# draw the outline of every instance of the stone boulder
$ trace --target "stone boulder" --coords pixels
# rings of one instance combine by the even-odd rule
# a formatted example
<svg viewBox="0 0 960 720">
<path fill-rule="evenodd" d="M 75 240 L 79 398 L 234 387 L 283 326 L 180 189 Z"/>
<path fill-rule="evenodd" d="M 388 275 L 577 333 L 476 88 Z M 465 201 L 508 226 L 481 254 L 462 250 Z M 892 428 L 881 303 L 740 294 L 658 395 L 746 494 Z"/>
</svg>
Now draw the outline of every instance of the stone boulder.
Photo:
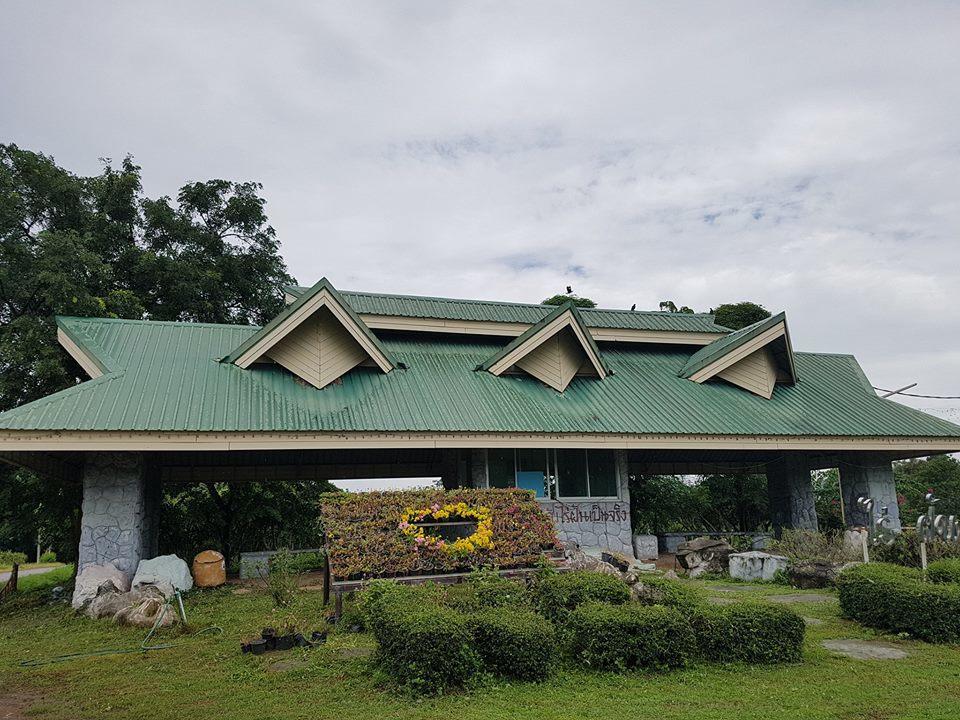
<svg viewBox="0 0 960 720">
<path fill-rule="evenodd" d="M 747 581 L 772 580 L 778 571 L 787 571 L 788 561 L 786 557 L 766 553 L 758 551 L 750 551 L 741 553 L 733 553 L 728 556 L 729 568 L 729 573 L 732 578 Z"/>
<path fill-rule="evenodd" d="M 826 588 L 835 586 L 840 573 L 848 567 L 857 564 L 852 562 L 842 563 L 805 561 L 791 562 L 787 572 L 791 584 L 797 588 L 806 589 Z"/>
<path fill-rule="evenodd" d="M 99 596 L 127 592 L 130 588 L 130 579 L 126 574 L 111 563 L 97 565 L 87 565 L 77 576 L 72 602 L 72 606 L 78 610 L 84 610 Z"/>
<path fill-rule="evenodd" d="M 632 535 L 632 541 L 635 557 L 640 560 L 655 560 L 659 557 L 658 540 L 656 535 Z"/>
<path fill-rule="evenodd" d="M 172 597 L 176 590 L 185 591 L 190 590 L 193 586 L 193 579 L 188 565 L 184 560 L 175 555 L 163 555 L 147 560 L 141 560 L 139 564 L 132 583 L 134 589 L 147 585 L 155 585 L 167 598 Z"/>
<path fill-rule="evenodd" d="M 722 573 L 727 571 L 728 563 L 728 558 L 733 549 L 725 540 L 701 537 L 680 544 L 676 553 L 677 562 L 685 569 L 690 577 L 696 577 L 708 572 Z"/>
</svg>

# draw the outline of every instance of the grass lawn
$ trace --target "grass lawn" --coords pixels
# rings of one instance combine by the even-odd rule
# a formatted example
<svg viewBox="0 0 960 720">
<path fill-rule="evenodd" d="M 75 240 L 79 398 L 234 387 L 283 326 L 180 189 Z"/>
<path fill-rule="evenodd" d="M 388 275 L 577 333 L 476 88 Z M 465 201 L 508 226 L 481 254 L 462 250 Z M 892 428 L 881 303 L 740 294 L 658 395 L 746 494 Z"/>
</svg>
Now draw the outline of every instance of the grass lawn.
<svg viewBox="0 0 960 720">
<path fill-rule="evenodd" d="M 162 651 L 85 659 L 33 668 L 17 667 L 20 660 L 102 648 L 137 646 L 145 632 L 77 617 L 65 606 L 33 606 L 21 599 L 0 607 L 0 717 L 154 719 L 209 717 L 237 720 L 249 718 L 337 718 L 341 720 L 403 718 L 486 720 L 501 718 L 548 718 L 689 720 L 799 718 L 954 719 L 960 716 L 960 649 L 885 637 L 911 654 L 902 661 L 855 660 L 831 655 L 819 645 L 826 638 L 876 638 L 878 634 L 839 618 L 836 601 L 792 605 L 803 615 L 823 622 L 809 627 L 803 664 L 775 667 L 703 666 L 662 674 L 640 673 L 617 675 L 562 668 L 544 684 L 489 684 L 465 693 L 437 699 L 412 700 L 388 689 L 365 653 L 374 646 L 370 636 L 334 632 L 326 645 L 314 650 L 251 656 L 238 652 L 241 638 L 272 622 L 270 597 L 258 591 L 237 594 L 233 588 L 191 593 L 186 604 L 192 627 L 217 624 L 225 630 L 219 637 L 181 638 L 182 646 Z M 736 585 L 718 582 L 705 585 L 716 598 L 796 593 L 782 586 Z M 321 593 L 305 591 L 300 599 L 303 617 L 321 617 Z M 33 588 L 56 581 L 61 571 L 31 578 Z"/>
<path fill-rule="evenodd" d="M 63 563 L 53 562 L 51 563 L 26 563 L 19 566 L 20 571 L 43 568 L 63 567 Z M 0 565 L 0 572 L 10 572 L 12 569 L 12 565 Z"/>
</svg>

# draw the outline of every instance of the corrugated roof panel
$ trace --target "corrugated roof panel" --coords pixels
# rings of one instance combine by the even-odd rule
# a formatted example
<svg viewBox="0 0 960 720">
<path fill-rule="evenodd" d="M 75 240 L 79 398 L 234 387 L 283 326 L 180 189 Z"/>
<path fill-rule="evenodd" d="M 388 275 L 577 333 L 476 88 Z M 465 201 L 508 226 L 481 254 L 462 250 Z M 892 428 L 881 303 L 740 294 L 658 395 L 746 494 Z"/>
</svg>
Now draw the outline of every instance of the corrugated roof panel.
<svg viewBox="0 0 960 720">
<path fill-rule="evenodd" d="M 359 367 L 320 391 L 275 365 L 258 364 L 246 370 L 217 360 L 257 330 L 249 327 L 112 320 L 65 319 L 94 352 L 108 353 L 121 369 L 0 415 L 0 428 L 41 430 L 519 432 L 739 435 L 912 436 L 960 438 L 960 427 L 880 397 L 871 392 L 855 360 L 851 356 L 796 353 L 801 382 L 793 386 L 778 386 L 769 401 L 718 380 L 696 385 L 676 375 L 691 355 L 682 349 L 647 346 L 615 346 L 601 351 L 614 374 L 606 378 L 576 377 L 562 395 L 527 375 L 496 376 L 473 369 L 502 346 L 498 343 L 472 338 L 383 340 L 386 350 L 409 367 L 384 374 L 377 369 Z"/>
</svg>

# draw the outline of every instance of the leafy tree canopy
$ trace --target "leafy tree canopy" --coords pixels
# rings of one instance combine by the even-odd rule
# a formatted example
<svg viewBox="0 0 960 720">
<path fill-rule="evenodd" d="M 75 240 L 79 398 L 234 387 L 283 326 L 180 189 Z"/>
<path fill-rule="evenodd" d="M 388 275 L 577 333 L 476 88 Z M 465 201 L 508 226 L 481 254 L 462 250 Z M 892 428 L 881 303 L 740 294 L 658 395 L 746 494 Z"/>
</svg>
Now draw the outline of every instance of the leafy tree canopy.
<svg viewBox="0 0 960 720">
<path fill-rule="evenodd" d="M 541 304 L 559 306 L 571 301 L 576 307 L 585 308 L 595 308 L 598 304 L 591 299 L 585 297 L 581 297 L 571 294 L 557 294 L 541 301 Z"/>
<path fill-rule="evenodd" d="M 129 156 L 117 166 L 105 159 L 100 175 L 81 177 L 57 165 L 52 157 L 0 143 L 0 410 L 8 409 L 78 383 L 82 372 L 57 344 L 54 315 L 65 315 L 260 324 L 274 316 L 283 306 L 282 287 L 293 282 L 282 259 L 273 227 L 268 224 L 260 184 L 216 179 L 184 185 L 176 197 L 146 198 L 142 191 L 141 170 Z M 27 549 L 39 533 L 43 543 L 76 552 L 70 526 L 76 531 L 78 492 L 21 470 L 2 467 L 0 473 L 0 545 Z"/>
<path fill-rule="evenodd" d="M 732 329 L 737 330 L 770 317 L 771 313 L 761 305 L 747 301 L 723 304 L 709 310 L 715 317 L 715 322 L 719 325 Z"/>
</svg>

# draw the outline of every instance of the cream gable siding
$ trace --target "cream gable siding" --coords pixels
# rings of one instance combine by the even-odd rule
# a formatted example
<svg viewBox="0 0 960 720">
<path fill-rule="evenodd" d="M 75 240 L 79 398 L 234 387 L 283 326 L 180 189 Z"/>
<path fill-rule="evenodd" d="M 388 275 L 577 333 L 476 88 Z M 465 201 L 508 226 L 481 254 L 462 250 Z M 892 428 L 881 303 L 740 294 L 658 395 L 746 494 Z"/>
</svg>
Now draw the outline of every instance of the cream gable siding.
<svg viewBox="0 0 960 720">
<path fill-rule="evenodd" d="M 368 358 L 366 352 L 339 321 L 327 308 L 323 307 L 312 316 L 286 335 L 270 349 L 268 356 L 277 363 L 316 387 L 321 388 L 331 383 Z"/>
<path fill-rule="evenodd" d="M 562 392 L 588 359 L 571 330 L 567 328 L 546 340 L 532 351 L 517 361 L 516 366 L 537 378 L 558 391 Z"/>
<path fill-rule="evenodd" d="M 764 347 L 721 371 L 716 376 L 756 394 L 768 399 L 771 397 L 777 380 L 778 371 L 776 362 L 769 347 Z"/>
</svg>

